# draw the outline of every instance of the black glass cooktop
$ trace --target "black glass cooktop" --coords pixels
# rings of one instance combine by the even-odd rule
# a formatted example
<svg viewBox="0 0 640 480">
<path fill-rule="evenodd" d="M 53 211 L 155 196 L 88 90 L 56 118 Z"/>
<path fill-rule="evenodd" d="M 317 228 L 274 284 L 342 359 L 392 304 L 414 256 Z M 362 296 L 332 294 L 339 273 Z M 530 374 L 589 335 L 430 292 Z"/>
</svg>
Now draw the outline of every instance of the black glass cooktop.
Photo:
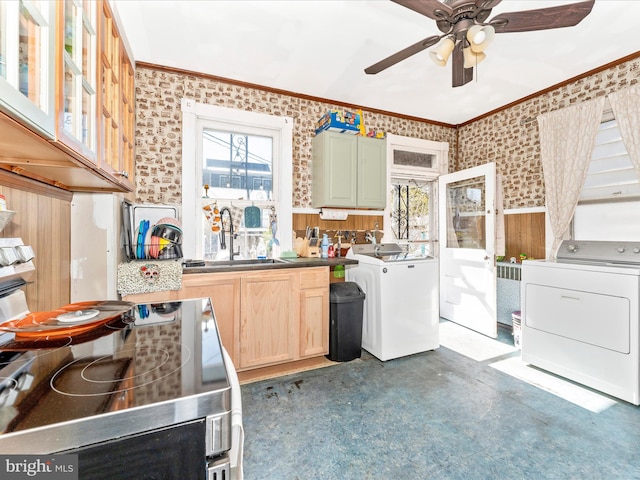
<svg viewBox="0 0 640 480">
<path fill-rule="evenodd" d="M 22 452 L 14 445 L 26 443 L 20 439 L 42 439 L 42 448 L 25 448 L 22 453 L 31 450 L 45 452 L 74 447 L 113 436 L 167 425 L 228 410 L 230 388 L 216 324 L 209 299 L 196 299 L 187 301 L 136 305 L 108 320 L 95 322 L 95 327 L 75 331 L 72 324 L 68 330 L 46 330 L 41 333 L 30 331 L 22 335 L 18 329 L 0 328 L 0 453 Z M 103 424 L 113 430 L 120 423 L 120 431 L 92 435 L 84 431 L 99 428 Z M 55 448 L 46 442 L 56 442 Z"/>
</svg>

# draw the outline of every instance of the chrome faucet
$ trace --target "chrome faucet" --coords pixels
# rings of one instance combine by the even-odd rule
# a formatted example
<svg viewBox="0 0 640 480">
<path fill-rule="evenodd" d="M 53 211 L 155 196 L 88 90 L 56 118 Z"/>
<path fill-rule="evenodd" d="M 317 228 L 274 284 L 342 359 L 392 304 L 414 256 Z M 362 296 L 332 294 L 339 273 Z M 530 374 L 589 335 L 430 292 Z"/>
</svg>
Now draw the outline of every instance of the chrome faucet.
<svg viewBox="0 0 640 480">
<path fill-rule="evenodd" d="M 220 220 L 221 224 L 220 243 L 221 249 L 226 249 L 225 234 L 224 221 L 223 219 L 225 211 L 229 217 L 229 245 L 230 249 L 229 258 L 233 262 L 235 254 L 233 245 L 234 239 L 234 231 L 232 215 L 230 210 L 227 206 L 220 209 Z"/>
<path fill-rule="evenodd" d="M 365 236 L 365 240 L 371 242 L 375 247 L 376 243 L 376 238 L 375 234 L 369 231 L 367 231 Z"/>
</svg>

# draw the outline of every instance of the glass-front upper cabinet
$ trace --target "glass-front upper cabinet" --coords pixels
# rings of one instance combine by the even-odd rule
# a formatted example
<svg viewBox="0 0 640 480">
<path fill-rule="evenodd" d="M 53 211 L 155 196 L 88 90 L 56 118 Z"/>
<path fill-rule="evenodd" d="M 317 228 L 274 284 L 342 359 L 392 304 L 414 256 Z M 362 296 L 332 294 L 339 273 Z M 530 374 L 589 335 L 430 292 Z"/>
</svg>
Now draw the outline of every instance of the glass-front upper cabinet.
<svg viewBox="0 0 640 480">
<path fill-rule="evenodd" d="M 84 156 L 95 161 L 97 154 L 97 83 L 96 79 L 97 51 L 97 9 L 99 4 L 92 0 L 64 0 L 61 5 L 64 21 L 64 28 L 60 30 L 63 38 L 59 54 L 63 60 L 63 81 L 61 82 L 62 94 L 59 98 L 58 137 L 66 143 L 75 143 L 74 149 L 82 151 Z"/>
<path fill-rule="evenodd" d="M 55 130 L 55 35 L 56 3 L 48 0 L 17 0 L 0 2 L 0 108 L 11 116 L 33 127 L 48 138 L 54 138 Z"/>
<path fill-rule="evenodd" d="M 101 168 L 116 175 L 119 170 L 121 154 L 120 147 L 120 113 L 121 89 L 119 72 L 120 66 L 120 40 L 108 2 L 104 2 L 103 7 L 104 11 L 101 17 L 101 46 L 100 71 L 102 91 L 101 90 L 102 140 L 101 155 L 102 159 Z"/>
</svg>

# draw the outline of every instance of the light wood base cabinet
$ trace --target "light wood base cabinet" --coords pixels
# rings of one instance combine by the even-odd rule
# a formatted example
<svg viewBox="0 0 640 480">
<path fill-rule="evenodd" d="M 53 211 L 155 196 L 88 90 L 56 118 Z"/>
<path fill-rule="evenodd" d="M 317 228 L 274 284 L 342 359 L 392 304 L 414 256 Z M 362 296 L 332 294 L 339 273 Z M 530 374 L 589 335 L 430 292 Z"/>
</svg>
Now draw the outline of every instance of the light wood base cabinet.
<svg viewBox="0 0 640 480">
<path fill-rule="evenodd" d="M 329 267 L 304 268 L 216 273 L 190 274 L 183 276 L 183 289 L 178 291 L 126 296 L 124 300 L 139 302 L 152 302 L 205 297 L 211 298 L 222 343 L 229 354 L 237 370 L 242 371 L 324 355 L 328 353 L 329 343 Z"/>
<path fill-rule="evenodd" d="M 241 298 L 240 357 L 239 369 L 244 369 L 294 360 L 296 353 L 294 344 L 296 336 L 294 302 L 291 293 L 291 288 L 296 279 L 294 273 L 285 274 L 268 272 L 262 274 L 242 277 Z"/>
<path fill-rule="evenodd" d="M 300 281 L 298 293 L 300 317 L 299 332 L 299 357 L 304 358 L 328 354 L 329 338 L 329 299 L 328 270 L 324 268 L 310 268 L 300 273 Z"/>
</svg>

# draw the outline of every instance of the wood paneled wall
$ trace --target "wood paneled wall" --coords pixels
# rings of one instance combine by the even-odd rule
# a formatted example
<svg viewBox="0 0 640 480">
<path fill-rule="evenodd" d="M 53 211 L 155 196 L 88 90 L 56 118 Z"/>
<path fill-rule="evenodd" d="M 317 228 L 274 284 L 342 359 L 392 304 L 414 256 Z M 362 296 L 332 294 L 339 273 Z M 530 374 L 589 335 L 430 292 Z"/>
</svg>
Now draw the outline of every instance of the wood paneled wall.
<svg viewBox="0 0 640 480">
<path fill-rule="evenodd" d="M 72 194 L 68 192 L 4 172 L 0 172 L 0 193 L 6 197 L 8 209 L 18 212 L 0 234 L 2 238 L 20 237 L 26 245 L 32 245 L 35 255 L 34 264 L 36 268 L 34 279 L 25 289 L 28 304 L 31 311 L 47 311 L 68 304 L 70 300 L 70 223 Z"/>
<path fill-rule="evenodd" d="M 505 214 L 505 259 L 507 260 L 511 257 L 518 257 L 521 253 L 526 254 L 528 258 L 545 259 L 545 213 L 540 212 L 538 213 Z"/>
<path fill-rule="evenodd" d="M 383 222 L 383 215 L 368 216 L 362 215 L 349 215 L 347 219 L 343 221 L 338 221 L 334 220 L 330 221 L 320 219 L 320 214 L 293 214 L 293 229 L 298 237 L 304 237 L 307 226 L 312 227 L 319 227 L 321 233 L 328 233 L 330 237 L 333 237 L 337 231 L 345 231 L 356 232 L 356 243 L 365 243 L 366 232 L 376 232 L 376 237 L 379 242 L 382 238 Z"/>
<path fill-rule="evenodd" d="M 505 258 L 518 257 L 522 252 L 530 258 L 545 259 L 545 215 L 542 211 L 533 213 L 505 214 Z M 293 228 L 298 237 L 303 237 L 307 226 L 319 226 L 321 234 L 328 231 L 332 237 L 336 231 L 357 231 L 357 243 L 364 243 L 366 231 L 379 231 L 376 236 L 379 242 L 382 236 L 384 217 L 380 215 L 373 216 L 349 215 L 346 221 L 329 221 L 321 220 L 319 214 L 293 214 Z"/>
</svg>

